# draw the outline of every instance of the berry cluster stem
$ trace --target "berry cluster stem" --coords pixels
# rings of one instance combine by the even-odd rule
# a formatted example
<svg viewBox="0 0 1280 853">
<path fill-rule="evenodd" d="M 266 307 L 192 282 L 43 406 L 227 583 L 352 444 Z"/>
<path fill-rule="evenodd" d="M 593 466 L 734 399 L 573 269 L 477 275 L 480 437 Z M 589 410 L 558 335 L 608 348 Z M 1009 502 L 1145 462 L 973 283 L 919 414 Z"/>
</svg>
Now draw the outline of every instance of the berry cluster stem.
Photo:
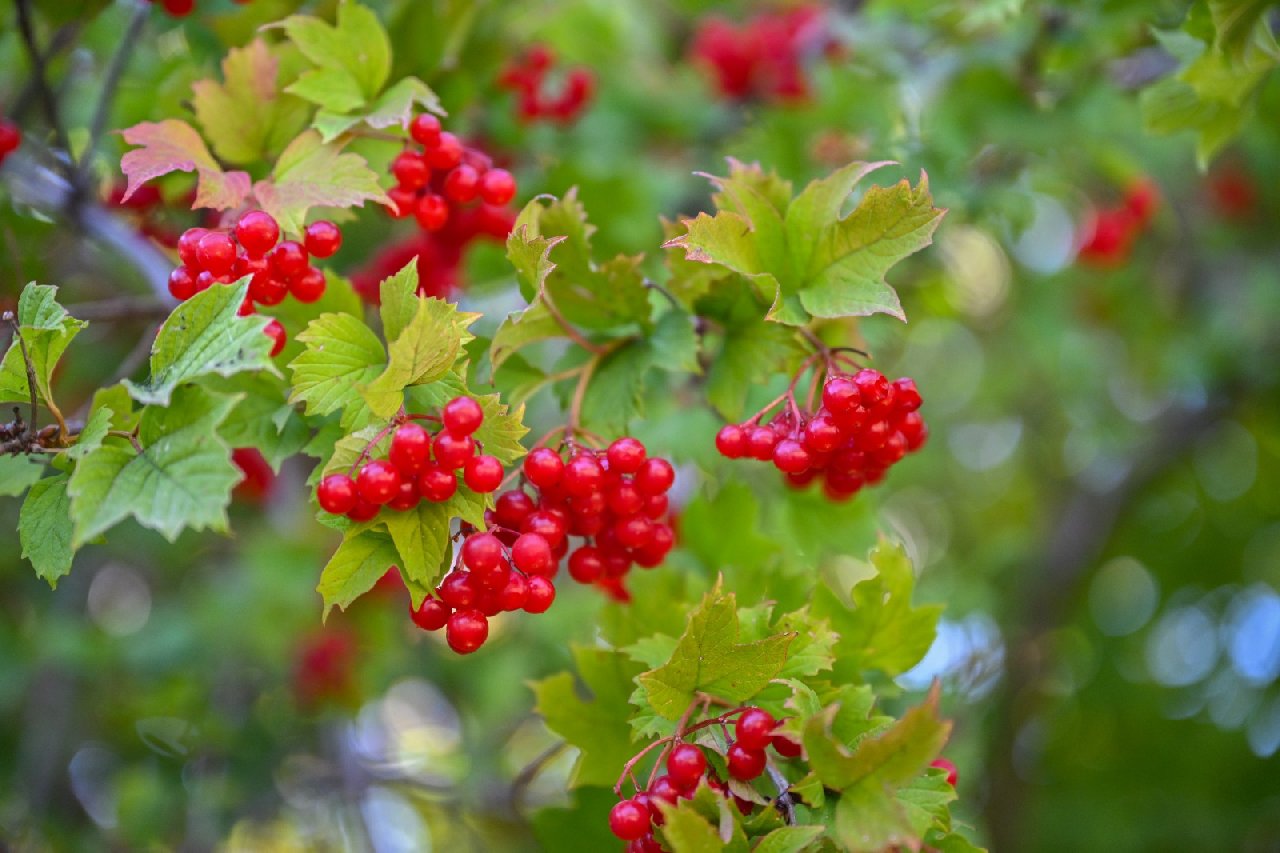
<svg viewBox="0 0 1280 853">
<path fill-rule="evenodd" d="M 694 709 L 701 705 L 704 710 L 709 703 L 705 697 L 700 696 L 687 708 L 677 724 L 676 731 L 671 735 L 661 738 L 646 746 L 626 763 L 614 788 L 615 793 L 620 797 L 625 780 L 630 777 L 637 790 L 641 790 L 634 776 L 634 768 L 646 755 L 658 748 L 664 748 L 664 754 L 676 743 L 682 740 L 693 732 L 716 725 L 724 726 L 727 720 L 747 710 L 746 706 L 734 708 L 719 715 L 691 725 L 686 724 Z M 655 769 L 662 764 L 662 755 L 655 764 Z"/>
</svg>

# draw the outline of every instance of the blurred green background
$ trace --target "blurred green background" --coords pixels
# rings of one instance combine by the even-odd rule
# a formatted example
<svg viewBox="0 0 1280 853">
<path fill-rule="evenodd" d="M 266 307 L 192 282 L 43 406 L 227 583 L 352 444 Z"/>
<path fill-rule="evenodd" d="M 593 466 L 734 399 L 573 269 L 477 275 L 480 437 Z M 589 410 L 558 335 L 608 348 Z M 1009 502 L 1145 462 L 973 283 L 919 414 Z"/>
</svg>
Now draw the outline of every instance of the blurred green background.
<svg viewBox="0 0 1280 853">
<path fill-rule="evenodd" d="M 743 477 L 766 510 L 765 535 L 800 553 L 816 539 L 862 556 L 880 531 L 905 542 L 921 576 L 917 599 L 948 604 L 934 649 L 900 684 L 910 696 L 939 676 L 956 732 L 946 754 L 960 766 L 958 813 L 993 850 L 1280 850 L 1280 236 L 1280 77 L 1229 64 L 1221 70 L 1222 101 L 1185 103 L 1181 130 L 1142 93 L 1177 74 L 1215 5 L 1272 26 L 1272 4 L 997 0 L 848 2 L 812 7 L 816 23 L 798 49 L 808 95 L 727 98 L 690 48 L 709 15 L 740 24 L 780 5 L 652 0 L 372 2 L 394 37 L 398 74 L 417 74 L 439 92 L 455 128 L 511 164 L 521 200 L 578 186 L 602 252 L 648 252 L 653 276 L 662 277 L 661 220 L 709 207 L 706 173 L 722 172 L 725 156 L 761 163 L 800 183 L 855 158 L 898 160 L 876 183 L 925 172 L 945 218 L 933 246 L 893 273 L 910 323 L 874 317 L 855 329 L 886 374 L 914 376 L 924 395 L 932 442 L 854 505 L 829 512 L 770 478 L 723 466 L 710 446 L 718 418 L 659 388 L 637 433 L 678 460 L 687 512 L 719 512 L 699 484 Z M 135 526 L 82 553 L 73 572 L 51 592 L 18 557 L 16 500 L 0 499 L 0 834 L 18 850 L 271 849 L 481 850 L 534 848 L 529 811 L 564 803 L 569 756 L 560 755 L 530 781 L 520 772 L 554 741 L 533 715 L 526 681 L 570 667 L 567 643 L 589 641 L 606 605 L 593 589 L 567 590 L 547 618 L 500 621 L 483 651 L 460 660 L 405 619 L 405 594 L 391 587 L 320 626 L 315 580 L 334 543 L 311 520 L 299 457 L 261 494 L 245 494 L 234 508 L 232 539 L 187 534 L 172 546 Z M 222 53 L 297 8 L 328 15 L 335 4 L 257 0 L 244 6 L 203 0 L 180 22 L 154 9 L 134 45 L 108 126 L 181 115 L 192 81 L 214 75 Z M 0 168 L 0 301 L 10 305 L 27 279 L 57 284 L 68 307 L 149 293 L 120 255 L 43 213 Z M 90 123 L 104 69 L 130 18 L 132 4 L 35 2 L 40 37 L 67 41 L 50 63 L 68 127 Z M 498 79 L 506 61 L 534 43 L 550 46 L 561 69 L 586 66 L 596 75 L 595 97 L 574 123 L 522 123 Z M 159 319 L 142 311 L 93 323 L 59 381 L 74 411 Z M 1140 180 L 1158 188 L 1156 212 L 1131 242 L 1106 259 L 1079 255 L 1097 211 L 1115 207 Z M 0 111 L 45 136 L 11 4 L 0 10 Z M 477 244 L 459 272 L 461 301 L 498 319 L 517 305 L 500 244 Z M 337 267 L 350 275 L 415 228 L 368 209 L 348 224 Z M 709 577 L 722 568 L 685 549 L 664 572 Z M 105 138 L 98 171 L 104 191 L 117 177 L 121 142 Z M 531 406 L 534 435 L 560 421 L 549 399 Z M 636 601 L 661 596 L 664 579 L 648 574 L 635 585 Z M 195 223 L 182 211 L 161 214 L 169 228 Z"/>
</svg>

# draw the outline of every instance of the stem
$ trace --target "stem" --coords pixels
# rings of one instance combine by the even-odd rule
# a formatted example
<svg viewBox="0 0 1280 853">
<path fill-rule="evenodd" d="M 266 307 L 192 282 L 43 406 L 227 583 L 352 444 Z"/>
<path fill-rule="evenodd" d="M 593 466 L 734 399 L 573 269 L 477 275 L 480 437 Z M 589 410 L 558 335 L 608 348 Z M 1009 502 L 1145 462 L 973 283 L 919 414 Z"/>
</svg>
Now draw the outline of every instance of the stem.
<svg viewBox="0 0 1280 853">
<path fill-rule="evenodd" d="M 357 459 L 348 467 L 347 476 L 352 477 L 356 469 L 367 459 L 369 454 L 372 449 L 389 435 L 399 424 L 397 419 L 393 419 L 368 442 Z"/>
<path fill-rule="evenodd" d="M 12 326 L 14 336 L 18 342 L 25 367 L 29 389 L 31 414 L 28 432 L 32 433 L 36 432 L 38 415 L 37 400 L 37 388 L 34 367 L 30 359 L 29 354 L 16 317 L 13 312 L 5 312 L 2 318 Z"/>
<path fill-rule="evenodd" d="M 704 708 L 710 703 L 706 701 L 706 697 L 698 697 L 686 710 L 674 734 L 657 740 L 645 747 L 625 764 L 614 789 L 615 792 L 620 798 L 622 787 L 629 775 L 635 785 L 636 781 L 633 772 L 634 767 L 650 752 L 657 748 L 671 744 L 682 739 L 692 732 L 715 725 L 724 725 L 726 720 L 747 710 L 745 706 L 731 709 L 716 717 L 705 720 L 691 726 L 685 727 L 684 722 L 696 705 L 703 704 Z M 640 790 L 637 783 L 636 790 Z"/>
<path fill-rule="evenodd" d="M 776 767 L 770 758 L 766 764 L 766 772 L 778 792 L 778 796 L 775 802 L 775 807 L 782 815 L 787 825 L 795 825 L 794 806 L 790 792 L 790 783 Z"/>
<path fill-rule="evenodd" d="M 521 770 L 513 780 L 510 793 L 510 801 L 513 811 L 518 811 L 525 791 L 545 766 L 563 752 L 567 746 L 566 741 L 559 741 L 540 754 Z"/>
<path fill-rule="evenodd" d="M 579 331 L 569 323 L 559 311 L 550 297 L 549 293 L 544 289 L 541 294 L 542 300 L 548 312 L 561 328 L 567 337 L 580 347 L 596 355 L 601 355 L 609 352 L 609 347 L 596 344 L 590 341 Z"/>
<path fill-rule="evenodd" d="M 646 278 L 643 283 L 644 287 L 658 292 L 664 296 L 670 303 L 673 308 L 679 309 L 683 308 L 672 293 L 663 286 L 658 284 L 650 279 Z"/>
<path fill-rule="evenodd" d="M 124 438 L 129 441 L 134 448 L 139 453 L 145 452 L 141 444 L 135 431 L 109 430 L 107 434 L 110 437 Z"/>
<path fill-rule="evenodd" d="M 101 93 L 90 126 L 88 142 L 80 160 L 79 168 L 83 171 L 87 171 L 94 152 L 105 128 L 118 85 L 151 11 L 150 4 L 142 0 L 135 0 L 133 13 L 112 57 L 106 71 Z"/>
</svg>

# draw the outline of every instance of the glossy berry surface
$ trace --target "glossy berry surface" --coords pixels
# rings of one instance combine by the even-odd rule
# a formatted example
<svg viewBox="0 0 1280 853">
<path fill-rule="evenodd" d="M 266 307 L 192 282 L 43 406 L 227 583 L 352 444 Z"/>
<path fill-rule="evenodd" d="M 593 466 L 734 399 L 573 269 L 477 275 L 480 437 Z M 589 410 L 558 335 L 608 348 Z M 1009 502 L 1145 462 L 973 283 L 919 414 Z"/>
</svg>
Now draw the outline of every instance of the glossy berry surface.
<svg viewBox="0 0 1280 853">
<path fill-rule="evenodd" d="M 464 465 L 464 481 L 471 490 L 480 493 L 489 493 L 497 490 L 501 484 L 505 474 L 504 468 L 498 459 L 490 455 L 479 455 L 468 458 Z"/>
<path fill-rule="evenodd" d="M 395 497 L 400 485 L 401 477 L 397 468 L 388 462 L 380 460 L 367 462 L 361 469 L 356 479 L 357 488 L 360 498 L 371 504 L 385 504 Z"/>
<path fill-rule="evenodd" d="M 758 708 L 749 708 L 739 716 L 734 725 L 734 734 L 736 742 L 746 748 L 758 750 L 763 749 L 768 745 L 772 737 L 773 731 L 776 727 L 776 720 L 767 712 Z"/>
<path fill-rule="evenodd" d="M 242 215 L 235 226 L 236 239 L 250 257 L 259 258 L 265 256 L 267 252 L 275 246 L 280 236 L 279 225 L 271 215 L 262 210 L 251 210 Z"/>
<path fill-rule="evenodd" d="M 707 767 L 706 758 L 701 749 L 692 744 L 685 743 L 677 746 L 668 755 L 666 765 L 668 775 L 679 788 L 686 790 L 695 787 L 705 772 Z"/>
<path fill-rule="evenodd" d="M 480 648 L 488 637 L 489 630 L 488 619 L 479 610 L 469 609 L 456 612 L 449 616 L 446 625 L 446 640 L 451 649 L 459 654 L 469 654 Z"/>
<path fill-rule="evenodd" d="M 428 431 L 415 422 L 407 422 L 398 427 L 393 433 L 388 452 L 388 461 L 397 468 L 402 475 L 411 475 L 421 471 L 428 464 L 431 447 L 431 437 Z"/>
<path fill-rule="evenodd" d="M 608 818 L 610 830 L 615 836 L 624 841 L 635 841 L 649 833 L 650 815 L 648 809 L 643 805 L 632 800 L 623 800 L 615 805 L 611 810 Z"/>
<path fill-rule="evenodd" d="M 327 512 L 335 514 L 345 514 L 355 507 L 358 495 L 355 481 L 345 474 L 335 473 L 324 477 L 318 485 L 316 494 L 319 505 Z"/>
<path fill-rule="evenodd" d="M 337 252 L 342 242 L 341 232 L 335 224 L 326 220 L 321 220 L 306 226 L 304 233 L 304 247 L 311 256 L 319 258 L 328 258 Z"/>
<path fill-rule="evenodd" d="M 428 631 L 436 631 L 445 626 L 452 612 L 452 608 L 439 599 L 429 596 L 423 601 L 422 606 L 415 610 L 410 606 L 411 619 L 418 627 Z"/>
<path fill-rule="evenodd" d="M 727 751 L 727 765 L 729 773 L 735 778 L 742 781 L 749 781 L 755 779 L 764 772 L 767 761 L 767 756 L 763 749 L 753 749 L 745 747 L 739 743 L 733 743 Z"/>
<path fill-rule="evenodd" d="M 444 427 L 451 433 L 459 437 L 472 435 L 482 424 L 484 417 L 483 410 L 478 402 L 470 397 L 463 396 L 452 399 L 444 406 L 441 416 Z"/>
</svg>

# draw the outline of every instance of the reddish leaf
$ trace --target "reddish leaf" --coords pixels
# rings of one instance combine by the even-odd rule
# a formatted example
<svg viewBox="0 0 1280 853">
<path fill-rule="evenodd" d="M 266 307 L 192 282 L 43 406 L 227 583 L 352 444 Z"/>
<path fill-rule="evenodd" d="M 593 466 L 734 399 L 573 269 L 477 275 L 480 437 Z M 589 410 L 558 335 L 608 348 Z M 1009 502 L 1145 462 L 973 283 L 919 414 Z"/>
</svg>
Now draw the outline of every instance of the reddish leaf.
<svg viewBox="0 0 1280 853">
<path fill-rule="evenodd" d="M 196 172 L 198 176 L 197 193 L 193 208 L 229 209 L 241 205 L 251 189 L 251 178 L 246 172 L 222 170 L 195 129 L 183 121 L 170 119 L 157 123 L 144 122 L 121 131 L 126 143 L 142 147 L 125 153 L 120 164 L 129 182 L 122 200 L 126 200 L 142 185 L 152 179 L 175 171 Z"/>
</svg>

